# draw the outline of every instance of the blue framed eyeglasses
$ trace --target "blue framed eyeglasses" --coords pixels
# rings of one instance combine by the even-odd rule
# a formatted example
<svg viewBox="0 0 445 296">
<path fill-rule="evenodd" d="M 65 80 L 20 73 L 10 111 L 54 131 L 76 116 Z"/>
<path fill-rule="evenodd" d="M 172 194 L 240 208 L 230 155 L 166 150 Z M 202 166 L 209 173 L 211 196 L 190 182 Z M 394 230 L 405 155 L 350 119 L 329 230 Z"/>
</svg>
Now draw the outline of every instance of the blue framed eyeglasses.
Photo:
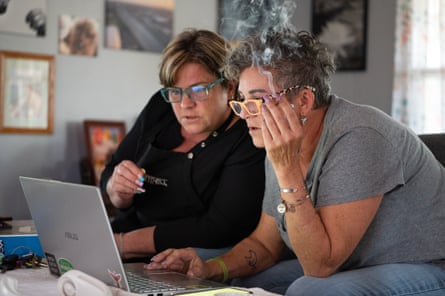
<svg viewBox="0 0 445 296">
<path fill-rule="evenodd" d="M 171 87 L 166 87 L 161 89 L 161 93 L 165 101 L 169 103 L 178 103 L 182 101 L 183 95 L 184 93 L 188 95 L 189 99 L 193 101 L 199 101 L 208 99 L 209 95 L 209 91 L 215 86 L 225 80 L 222 77 L 212 82 L 207 85 L 199 85 L 191 86 L 187 88 Z"/>
</svg>

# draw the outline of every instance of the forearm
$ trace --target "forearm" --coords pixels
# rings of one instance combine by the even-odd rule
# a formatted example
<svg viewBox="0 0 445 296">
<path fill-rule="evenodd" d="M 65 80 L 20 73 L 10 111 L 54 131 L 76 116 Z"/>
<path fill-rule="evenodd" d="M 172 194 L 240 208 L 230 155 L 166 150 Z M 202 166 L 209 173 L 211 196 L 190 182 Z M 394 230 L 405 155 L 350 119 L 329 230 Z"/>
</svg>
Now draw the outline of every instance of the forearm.
<svg viewBox="0 0 445 296">
<path fill-rule="evenodd" d="M 227 269 L 229 279 L 251 275 L 264 270 L 276 263 L 279 259 L 284 246 L 282 242 L 277 244 L 272 250 L 269 249 L 259 241 L 249 236 L 233 248 L 227 253 L 219 257 Z M 208 278 L 218 281 L 222 281 L 224 276 L 224 271 L 220 262 L 211 259 L 206 262 L 209 269 Z"/>
<path fill-rule="evenodd" d="M 118 247 L 122 258 L 127 259 L 137 257 L 143 257 L 155 255 L 156 251 L 154 243 L 153 238 L 154 227 L 145 227 L 130 232 L 124 233 L 120 233 L 115 235 Z"/>
<path fill-rule="evenodd" d="M 295 212 L 288 212 L 285 214 L 287 229 L 292 247 L 306 275 L 318 276 L 323 277 L 332 274 L 342 262 L 339 258 L 334 256 L 332 243 L 317 212 L 314 208 L 310 200 L 306 200 L 303 204 L 298 205 L 295 209 Z"/>
<path fill-rule="evenodd" d="M 296 192 L 280 192 L 281 197 L 284 202 L 288 204 L 293 204 L 291 209 L 287 209 L 285 216 L 288 234 L 293 249 L 306 275 L 322 276 L 329 275 L 335 271 L 342 261 L 337 257 L 333 256 L 333 248 L 331 239 L 318 212 L 314 207 L 310 199 L 305 198 L 308 193 L 305 187 L 303 175 L 298 166 L 294 166 L 290 169 L 276 172 L 280 188 L 296 189 Z"/>
</svg>

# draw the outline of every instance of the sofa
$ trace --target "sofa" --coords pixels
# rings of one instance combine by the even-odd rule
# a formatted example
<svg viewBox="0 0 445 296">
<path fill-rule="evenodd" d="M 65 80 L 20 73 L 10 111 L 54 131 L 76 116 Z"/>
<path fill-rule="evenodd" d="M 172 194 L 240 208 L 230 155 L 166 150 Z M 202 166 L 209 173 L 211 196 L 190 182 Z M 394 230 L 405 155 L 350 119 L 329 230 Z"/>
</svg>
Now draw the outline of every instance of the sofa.
<svg viewBox="0 0 445 296">
<path fill-rule="evenodd" d="M 444 166 L 445 166 L 445 133 L 438 133 L 436 134 L 420 134 L 419 136 L 420 138 L 432 152 L 438 161 Z"/>
</svg>

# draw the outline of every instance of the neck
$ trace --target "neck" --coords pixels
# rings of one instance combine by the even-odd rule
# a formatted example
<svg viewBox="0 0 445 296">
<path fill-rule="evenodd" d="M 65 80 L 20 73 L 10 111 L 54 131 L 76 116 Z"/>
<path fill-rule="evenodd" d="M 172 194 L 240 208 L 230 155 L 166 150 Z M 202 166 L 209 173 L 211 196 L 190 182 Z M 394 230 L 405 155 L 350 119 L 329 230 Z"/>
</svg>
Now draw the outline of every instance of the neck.
<svg viewBox="0 0 445 296">
<path fill-rule="evenodd" d="M 208 138 L 208 137 L 214 130 L 209 131 L 205 131 L 201 133 L 197 134 L 193 134 L 189 133 L 182 127 L 181 128 L 181 134 L 183 138 L 183 142 L 177 147 L 173 150 L 175 151 L 182 152 L 186 152 L 192 149 L 194 146 Z M 231 113 L 230 109 L 218 125 L 218 129 L 227 120 Z M 233 117 L 231 121 L 228 125 L 226 129 L 230 128 L 238 119 L 239 118 Z"/>
<path fill-rule="evenodd" d="M 321 108 L 313 110 L 308 117 L 306 124 L 303 128 L 304 128 L 304 136 L 301 147 L 300 152 L 300 156 L 304 162 L 309 163 L 312 158 L 318 143 L 323 130 L 324 117 L 327 110 L 327 106 Z"/>
</svg>

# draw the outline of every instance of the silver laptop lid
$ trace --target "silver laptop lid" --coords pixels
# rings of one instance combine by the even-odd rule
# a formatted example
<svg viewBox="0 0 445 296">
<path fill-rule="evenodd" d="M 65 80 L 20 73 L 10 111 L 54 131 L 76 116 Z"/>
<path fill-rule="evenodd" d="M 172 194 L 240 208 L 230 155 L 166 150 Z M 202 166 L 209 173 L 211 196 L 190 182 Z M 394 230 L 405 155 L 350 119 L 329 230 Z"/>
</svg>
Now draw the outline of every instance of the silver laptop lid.
<svg viewBox="0 0 445 296">
<path fill-rule="evenodd" d="M 76 269 L 84 272 L 112 286 L 117 286 L 117 281 L 123 289 L 128 290 L 128 285 L 124 270 L 106 213 L 99 187 L 63 182 L 54 180 L 33 178 L 20 176 L 20 180 L 30 212 L 38 233 L 40 242 L 47 258 L 51 273 L 59 275 L 70 269 Z"/>
</svg>

